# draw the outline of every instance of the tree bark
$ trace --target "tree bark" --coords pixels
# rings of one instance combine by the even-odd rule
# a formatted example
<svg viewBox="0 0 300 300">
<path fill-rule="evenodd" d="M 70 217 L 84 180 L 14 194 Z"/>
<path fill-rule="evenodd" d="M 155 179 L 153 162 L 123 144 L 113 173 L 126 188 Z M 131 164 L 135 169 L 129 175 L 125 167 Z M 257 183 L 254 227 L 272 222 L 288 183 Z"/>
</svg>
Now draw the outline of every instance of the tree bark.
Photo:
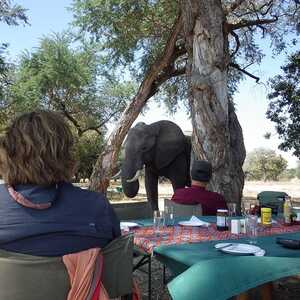
<svg viewBox="0 0 300 300">
<path fill-rule="evenodd" d="M 156 93 L 159 86 L 171 76 L 173 76 L 173 72 L 169 73 L 169 66 L 174 63 L 174 62 L 178 56 L 178 50 L 176 47 L 176 41 L 178 35 L 182 29 L 182 17 L 179 15 L 175 22 L 173 29 L 167 42 L 162 54 L 152 66 L 146 75 L 138 90 L 137 94 L 135 96 L 127 106 L 115 128 L 108 138 L 105 145 L 104 149 L 98 158 L 93 170 L 90 180 L 90 189 L 106 193 L 107 188 L 115 166 L 122 143 L 126 135 L 132 124 L 136 119 L 149 98 Z"/>
<path fill-rule="evenodd" d="M 242 131 L 234 111 L 233 105 L 229 102 L 227 88 L 227 74 L 230 61 L 228 46 L 228 38 L 225 26 L 226 22 L 226 17 L 220 0 L 182 0 L 182 7 L 183 23 L 189 60 L 187 70 L 189 89 L 189 101 L 191 110 L 193 129 L 193 148 L 197 159 L 205 159 L 211 162 L 213 167 L 213 175 L 210 184 L 210 188 L 224 195 L 226 202 L 235 202 L 240 206 L 244 181 L 244 175 L 242 170 L 245 154 Z"/>
</svg>

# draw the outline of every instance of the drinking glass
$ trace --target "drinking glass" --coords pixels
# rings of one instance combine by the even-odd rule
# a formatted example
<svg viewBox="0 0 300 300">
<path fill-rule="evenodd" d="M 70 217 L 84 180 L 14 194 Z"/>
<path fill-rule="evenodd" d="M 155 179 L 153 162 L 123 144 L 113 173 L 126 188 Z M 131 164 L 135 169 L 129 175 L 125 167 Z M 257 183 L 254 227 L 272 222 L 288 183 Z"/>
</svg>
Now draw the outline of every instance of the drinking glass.
<svg viewBox="0 0 300 300">
<path fill-rule="evenodd" d="M 229 217 L 234 217 L 237 215 L 236 206 L 237 208 L 236 203 L 227 203 Z"/>
<path fill-rule="evenodd" d="M 246 202 L 242 202 L 241 211 L 242 209 L 242 214 L 245 218 L 248 214 L 249 216 L 250 210 L 250 203 Z"/>
<path fill-rule="evenodd" d="M 174 212 L 174 208 L 171 206 L 165 206 L 164 210 L 165 216 L 165 225 L 168 226 L 174 226 L 175 222 Z"/>
<path fill-rule="evenodd" d="M 155 210 L 153 214 L 153 228 L 155 236 L 159 236 L 161 230 L 164 225 L 165 222 L 164 213 L 163 211 Z"/>
<path fill-rule="evenodd" d="M 248 214 L 245 219 L 246 231 L 246 235 L 250 244 L 256 244 L 257 242 L 258 221 L 258 216 L 256 215 L 252 215 Z"/>
</svg>

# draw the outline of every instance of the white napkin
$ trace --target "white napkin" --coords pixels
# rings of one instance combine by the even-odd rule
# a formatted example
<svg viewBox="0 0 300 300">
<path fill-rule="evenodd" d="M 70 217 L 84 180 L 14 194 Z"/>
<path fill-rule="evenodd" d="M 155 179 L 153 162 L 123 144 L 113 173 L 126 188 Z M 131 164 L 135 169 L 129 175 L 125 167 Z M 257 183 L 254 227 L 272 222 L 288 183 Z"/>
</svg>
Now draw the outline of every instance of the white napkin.
<svg viewBox="0 0 300 300">
<path fill-rule="evenodd" d="M 131 228 L 139 227 L 140 225 L 136 223 L 132 222 L 120 222 L 120 226 L 121 230 L 129 230 Z"/>
<path fill-rule="evenodd" d="M 192 216 L 189 221 L 192 224 L 196 226 L 205 226 L 207 227 L 211 224 L 207 222 L 201 220 L 195 216 Z"/>
<path fill-rule="evenodd" d="M 259 251 L 254 253 L 255 256 L 264 256 L 266 252 L 264 249 L 260 249 Z"/>
</svg>

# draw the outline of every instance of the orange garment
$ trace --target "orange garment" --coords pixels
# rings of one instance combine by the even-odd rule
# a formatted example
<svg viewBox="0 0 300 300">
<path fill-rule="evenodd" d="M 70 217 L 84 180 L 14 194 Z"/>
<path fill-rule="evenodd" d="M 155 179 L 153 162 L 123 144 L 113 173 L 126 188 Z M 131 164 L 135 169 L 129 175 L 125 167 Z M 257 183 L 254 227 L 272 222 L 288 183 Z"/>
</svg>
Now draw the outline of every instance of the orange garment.
<svg viewBox="0 0 300 300">
<path fill-rule="evenodd" d="M 76 253 L 65 255 L 63 257 L 63 261 L 67 269 L 69 275 L 71 288 L 68 294 L 67 300 L 85 300 L 92 299 L 105 300 L 109 300 L 109 297 L 104 287 L 101 282 L 102 269 L 103 263 L 103 257 L 99 248 L 90 249 Z"/>
</svg>

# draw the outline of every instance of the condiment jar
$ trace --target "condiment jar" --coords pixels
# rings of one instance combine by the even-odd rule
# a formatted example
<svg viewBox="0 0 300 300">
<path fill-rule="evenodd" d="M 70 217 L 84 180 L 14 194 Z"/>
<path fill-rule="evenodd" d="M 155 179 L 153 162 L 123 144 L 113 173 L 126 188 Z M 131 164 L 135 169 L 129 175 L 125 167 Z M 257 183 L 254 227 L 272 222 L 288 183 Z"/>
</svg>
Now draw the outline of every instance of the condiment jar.
<svg viewBox="0 0 300 300">
<path fill-rule="evenodd" d="M 261 224 L 264 226 L 271 226 L 272 224 L 272 209 L 270 208 L 265 207 L 261 208 Z"/>
<path fill-rule="evenodd" d="M 224 209 L 218 209 L 217 212 L 217 230 L 220 231 L 224 231 L 228 230 L 228 210 Z"/>
</svg>

